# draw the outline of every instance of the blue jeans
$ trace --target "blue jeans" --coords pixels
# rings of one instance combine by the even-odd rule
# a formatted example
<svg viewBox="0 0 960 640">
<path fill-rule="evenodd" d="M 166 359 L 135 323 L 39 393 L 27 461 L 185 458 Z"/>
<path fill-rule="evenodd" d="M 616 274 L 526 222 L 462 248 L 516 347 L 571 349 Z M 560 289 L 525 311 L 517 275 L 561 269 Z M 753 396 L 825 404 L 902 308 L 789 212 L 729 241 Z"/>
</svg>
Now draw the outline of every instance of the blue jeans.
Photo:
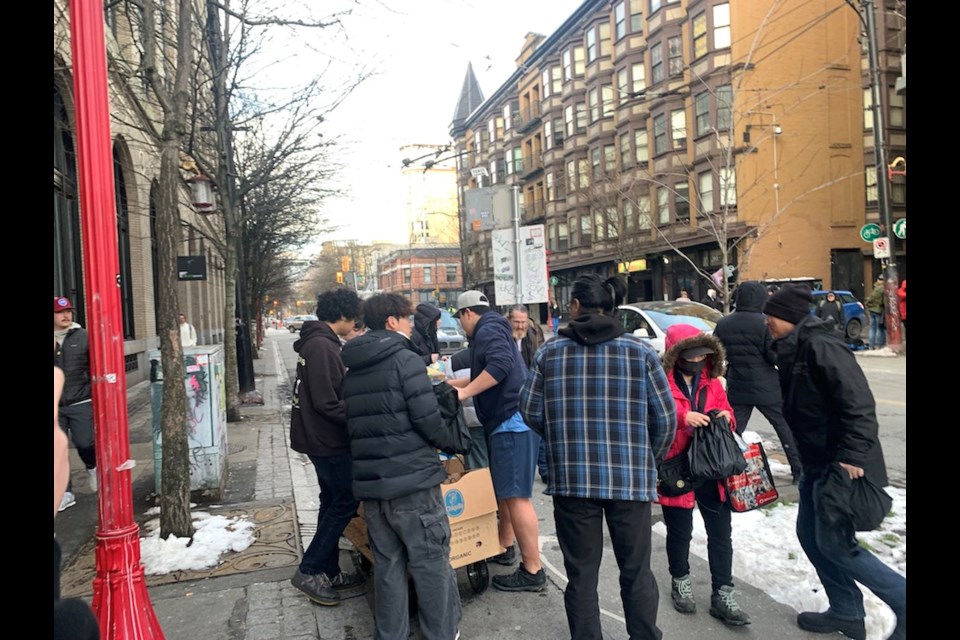
<svg viewBox="0 0 960 640">
<path fill-rule="evenodd" d="M 869 333 L 869 346 L 872 348 L 877 348 L 885 346 L 886 342 L 886 332 L 883 320 L 883 314 L 870 311 L 871 323 Z"/>
<path fill-rule="evenodd" d="M 310 455 L 309 457 L 315 468 L 320 488 L 320 505 L 317 529 L 312 541 L 305 551 L 299 568 L 302 573 L 312 575 L 325 573 L 331 580 L 339 574 L 339 539 L 347 525 L 356 514 L 359 503 L 352 495 L 352 456 L 348 453 L 324 457 Z"/>
<path fill-rule="evenodd" d="M 816 475 L 804 474 L 799 483 L 799 505 L 796 529 L 798 538 L 805 553 L 815 568 L 827 595 L 831 613 L 840 619 L 861 620 L 865 618 L 862 593 L 857 582 L 869 589 L 892 609 L 899 621 L 906 622 L 906 579 L 884 563 L 866 549 L 858 545 L 851 527 L 846 531 L 825 525 L 818 516 L 818 498 L 821 479 Z"/>
</svg>

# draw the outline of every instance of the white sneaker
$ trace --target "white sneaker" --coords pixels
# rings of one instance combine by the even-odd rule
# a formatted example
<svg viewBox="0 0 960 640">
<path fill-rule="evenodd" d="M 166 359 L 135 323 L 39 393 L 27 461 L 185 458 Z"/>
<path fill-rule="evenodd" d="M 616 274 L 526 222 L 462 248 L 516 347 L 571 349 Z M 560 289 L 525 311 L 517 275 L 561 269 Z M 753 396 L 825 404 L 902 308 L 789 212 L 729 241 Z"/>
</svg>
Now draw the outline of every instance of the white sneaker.
<svg viewBox="0 0 960 640">
<path fill-rule="evenodd" d="M 96 468 L 91 469 L 87 469 L 88 477 L 88 487 L 94 492 L 98 492 L 98 486 Z"/>
<path fill-rule="evenodd" d="M 61 512 L 70 507 L 74 506 L 76 503 L 75 495 L 71 491 L 66 491 L 63 496 L 60 505 L 58 509 Z"/>
</svg>

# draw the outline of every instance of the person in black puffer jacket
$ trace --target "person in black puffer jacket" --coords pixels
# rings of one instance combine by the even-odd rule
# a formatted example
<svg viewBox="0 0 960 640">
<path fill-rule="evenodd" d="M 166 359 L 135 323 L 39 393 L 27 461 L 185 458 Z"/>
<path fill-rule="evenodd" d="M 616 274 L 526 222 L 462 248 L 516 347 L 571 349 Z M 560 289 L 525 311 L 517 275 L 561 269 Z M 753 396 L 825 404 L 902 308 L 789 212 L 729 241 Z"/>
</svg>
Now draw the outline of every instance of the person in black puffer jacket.
<svg viewBox="0 0 960 640">
<path fill-rule="evenodd" d="M 776 366 L 777 356 L 773 348 L 773 338 L 765 324 L 761 308 L 768 297 L 767 289 L 758 281 L 743 281 L 737 290 L 735 311 L 719 320 L 713 334 L 720 339 L 727 353 L 727 394 L 734 411 L 735 422 L 738 433 L 742 434 L 746 427 L 755 407 L 774 427 L 791 469 L 795 485 L 798 481 L 802 471 L 800 456 L 792 433 L 783 415 L 781 390 Z"/>
<path fill-rule="evenodd" d="M 439 342 L 437 333 L 441 316 L 441 310 L 432 304 L 426 303 L 420 303 L 416 308 L 415 313 L 414 328 L 411 336 L 411 340 L 417 353 L 421 356 L 426 365 L 430 365 L 439 358 Z"/>
<path fill-rule="evenodd" d="M 411 303 L 399 294 L 379 294 L 364 301 L 363 320 L 369 331 L 345 344 L 341 355 L 348 370 L 342 386 L 353 465 L 353 493 L 364 505 L 364 514 L 376 569 L 374 573 L 377 637 L 408 637 L 409 619 L 407 608 L 407 570 L 412 575 L 418 598 L 420 627 L 425 638 L 455 638 L 461 618 L 461 604 L 454 570 L 450 567 L 450 528 L 440 486 L 447 477 L 436 450 L 452 446 L 453 434 L 447 432 L 441 420 L 436 399 L 423 362 L 409 338 L 413 330 Z"/>
</svg>

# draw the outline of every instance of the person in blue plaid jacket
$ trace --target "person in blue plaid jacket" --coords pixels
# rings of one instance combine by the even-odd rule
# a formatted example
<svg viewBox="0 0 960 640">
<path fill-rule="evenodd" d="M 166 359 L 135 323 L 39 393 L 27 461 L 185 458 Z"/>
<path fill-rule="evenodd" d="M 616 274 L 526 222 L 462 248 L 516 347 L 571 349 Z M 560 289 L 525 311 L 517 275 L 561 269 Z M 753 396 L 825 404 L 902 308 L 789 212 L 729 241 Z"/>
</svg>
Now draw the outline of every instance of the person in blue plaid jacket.
<svg viewBox="0 0 960 640">
<path fill-rule="evenodd" d="M 538 350 L 520 393 L 520 409 L 525 423 L 545 439 L 549 471 L 547 494 L 553 496 L 556 529 L 568 579 L 564 600 L 571 636 L 580 640 L 601 640 L 601 630 L 597 584 L 602 552 L 602 527 L 605 518 L 620 571 L 621 594 L 627 631 L 630 639 L 660 639 L 663 635 L 657 624 L 659 590 L 650 566 L 652 503 L 656 500 L 657 466 L 669 449 L 676 430 L 676 407 L 660 359 L 653 348 L 626 332 L 612 313 L 625 297 L 626 285 L 620 278 L 588 274 L 578 278 L 571 289 L 570 322 Z"/>
</svg>

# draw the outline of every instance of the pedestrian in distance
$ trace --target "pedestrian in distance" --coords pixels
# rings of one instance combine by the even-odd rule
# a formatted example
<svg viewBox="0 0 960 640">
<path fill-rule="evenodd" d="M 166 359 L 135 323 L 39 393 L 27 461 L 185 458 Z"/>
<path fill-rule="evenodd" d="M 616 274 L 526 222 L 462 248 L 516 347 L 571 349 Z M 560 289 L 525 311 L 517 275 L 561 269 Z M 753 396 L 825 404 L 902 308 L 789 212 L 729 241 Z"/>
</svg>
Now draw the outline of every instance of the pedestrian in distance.
<svg viewBox="0 0 960 640">
<path fill-rule="evenodd" d="M 842 301 L 838 299 L 834 291 L 829 291 L 826 295 L 824 300 L 820 302 L 816 312 L 817 317 L 831 320 L 839 334 L 842 340 L 846 340 L 846 335 L 845 328 L 846 324 Z"/>
<path fill-rule="evenodd" d="M 681 289 L 679 296 L 676 299 L 676 301 L 691 301 L 691 299 L 689 295 L 689 292 L 685 289 Z"/>
<path fill-rule="evenodd" d="M 292 402 L 290 435 L 291 447 L 309 458 L 314 467 L 320 490 L 318 519 L 316 532 L 291 580 L 292 584 L 316 603 L 327 606 L 336 606 L 341 599 L 363 595 L 366 590 L 363 576 L 342 572 L 339 562 L 339 540 L 349 522 L 356 514 L 359 503 L 352 493 L 352 462 L 345 409 L 341 391 L 345 370 L 341 357 L 341 340 L 353 332 L 360 312 L 360 300 L 356 292 L 345 288 L 337 288 L 318 295 L 316 314 L 319 320 L 305 322 L 293 347 L 298 355 Z"/>
<path fill-rule="evenodd" d="M 558 332 L 562 310 L 554 299 L 551 303 L 550 311 L 551 329 L 555 336 Z"/>
<path fill-rule="evenodd" d="M 901 324 L 905 331 L 906 313 L 906 279 L 902 280 L 897 293 Z"/>
<path fill-rule="evenodd" d="M 519 412 L 518 395 L 525 378 L 525 369 L 516 345 L 510 323 L 490 306 L 489 300 L 481 291 L 465 291 L 458 296 L 456 316 L 470 339 L 471 378 L 450 380 L 450 385 L 457 387 L 460 401 L 473 397 L 477 416 L 486 432 L 491 475 L 498 504 L 500 544 L 506 549 L 493 562 L 512 565 L 517 554 L 512 545 L 516 540 L 522 560 L 514 574 L 493 576 L 492 583 L 496 589 L 506 591 L 541 591 L 547 581 L 540 561 L 537 515 L 531 500 L 540 437 L 525 424 Z"/>
<path fill-rule="evenodd" d="M 892 609 L 898 620 L 891 639 L 902 640 L 906 637 L 906 579 L 875 556 L 868 548 L 858 545 L 851 522 L 828 526 L 823 519 L 820 492 L 827 474 L 837 466 L 853 480 L 864 477 L 883 488 L 888 482 L 878 431 L 875 401 L 864 374 L 853 353 L 837 336 L 827 322 L 808 313 L 813 297 L 807 287 L 784 287 L 765 302 L 766 323 L 775 339 L 784 405 L 784 415 L 795 436 L 804 467 L 799 486 L 799 502 L 796 529 L 801 546 L 820 578 L 829 602 L 829 610 L 822 612 L 801 612 L 796 620 L 799 628 L 816 633 L 841 633 L 856 640 L 865 640 L 865 612 L 860 585 L 869 589 Z"/>
<path fill-rule="evenodd" d="M 507 318 L 513 328 L 513 336 L 515 341 L 526 371 L 530 369 L 535 352 L 544 341 L 544 337 L 537 324 L 529 321 L 529 313 L 527 307 L 522 304 L 515 304 L 508 310 Z M 541 437 L 538 450 L 537 469 L 542 480 L 545 484 L 547 480 L 547 468 L 545 443 Z"/>
<path fill-rule="evenodd" d="M 733 409 L 737 433 L 742 434 L 747 427 L 755 407 L 774 428 L 791 469 L 794 483 L 798 482 L 802 471 L 802 465 L 793 435 L 782 413 L 782 398 L 776 365 L 777 355 L 773 348 L 773 338 L 766 324 L 761 310 L 768 297 L 767 289 L 758 281 L 743 281 L 737 289 L 735 311 L 719 320 L 713 333 L 722 343 L 726 352 L 727 367 L 726 374 L 728 399 Z"/>
<path fill-rule="evenodd" d="M 552 495 L 557 535 L 568 580 L 563 597 L 571 636 L 578 640 L 598 640 L 602 637 L 597 585 L 602 553 L 603 524 L 605 520 L 620 571 L 620 590 L 628 636 L 634 640 L 662 638 L 657 622 L 659 590 L 650 566 L 652 504 L 656 499 L 657 466 L 666 454 L 675 431 L 675 408 L 666 377 L 656 353 L 646 342 L 627 333 L 613 314 L 626 295 L 626 286 L 620 278 L 604 279 L 595 273 L 579 277 L 571 287 L 570 322 L 537 351 L 519 397 L 523 419 L 546 440 L 549 471 L 547 494 Z"/>
<path fill-rule="evenodd" d="M 441 310 L 433 304 L 427 303 L 419 303 L 414 311 L 415 323 L 411 339 L 417 352 L 421 355 L 425 365 L 429 366 L 440 358 L 439 340 L 437 335 L 441 320 Z"/>
<path fill-rule="evenodd" d="M 183 347 L 191 347 L 197 345 L 197 334 L 195 328 L 188 322 L 185 314 L 181 313 L 179 315 L 179 330 L 181 345 Z"/>
<path fill-rule="evenodd" d="M 701 300 L 701 303 L 722 312 L 723 310 L 723 302 L 718 298 L 716 289 L 708 288 L 706 292 L 706 296 Z"/>
<path fill-rule="evenodd" d="M 696 505 L 702 517 L 707 535 L 707 550 L 711 576 L 710 614 L 729 626 L 742 626 L 750 623 L 750 617 L 741 609 L 736 597 L 732 573 L 733 554 L 731 508 L 728 502 L 723 481 L 708 480 L 698 484 L 692 492 L 672 497 L 661 495 L 659 499 L 667 532 L 666 545 L 671 583 L 671 597 L 675 609 L 682 613 L 694 613 L 696 609 L 689 563 L 689 551 L 693 528 L 693 509 Z M 719 339 L 687 324 L 674 324 L 667 329 L 662 359 L 676 407 L 677 424 L 675 436 L 665 459 L 687 455 L 693 439 L 693 430 L 711 425 L 709 411 L 715 410 L 730 423 L 732 430 L 736 426 L 732 408 L 719 378 L 723 373 L 726 352 Z"/>
<path fill-rule="evenodd" d="M 870 315 L 871 322 L 869 333 L 869 347 L 872 349 L 880 349 L 886 345 L 885 311 L 884 288 L 884 281 L 883 277 L 878 277 L 875 282 L 873 288 L 867 298 L 865 305 Z"/>
<path fill-rule="evenodd" d="M 87 331 L 78 323 L 74 321 L 74 307 L 68 298 L 61 296 L 54 298 L 54 337 L 57 347 L 55 360 L 64 372 L 65 380 L 64 389 L 59 402 L 59 425 L 70 437 L 86 469 L 89 489 L 95 493 L 98 487 L 94 416 L 92 400 L 89 343 Z M 70 480 L 64 493 L 60 507 L 61 511 L 76 504 L 76 497 Z"/>
<path fill-rule="evenodd" d="M 364 301 L 363 320 L 369 331 L 345 344 L 342 355 L 347 372 L 342 385 L 353 465 L 353 494 L 363 502 L 367 532 L 374 557 L 375 624 L 377 640 L 407 640 L 409 633 L 408 571 L 416 588 L 421 637 L 425 640 L 451 640 L 459 636 L 461 606 L 455 573 L 450 564 L 450 526 L 440 486 L 448 477 L 436 451 L 453 446 L 453 435 L 442 422 L 436 397 L 423 361 L 410 340 L 414 322 L 412 304 L 400 294 L 377 294 Z"/>
</svg>

